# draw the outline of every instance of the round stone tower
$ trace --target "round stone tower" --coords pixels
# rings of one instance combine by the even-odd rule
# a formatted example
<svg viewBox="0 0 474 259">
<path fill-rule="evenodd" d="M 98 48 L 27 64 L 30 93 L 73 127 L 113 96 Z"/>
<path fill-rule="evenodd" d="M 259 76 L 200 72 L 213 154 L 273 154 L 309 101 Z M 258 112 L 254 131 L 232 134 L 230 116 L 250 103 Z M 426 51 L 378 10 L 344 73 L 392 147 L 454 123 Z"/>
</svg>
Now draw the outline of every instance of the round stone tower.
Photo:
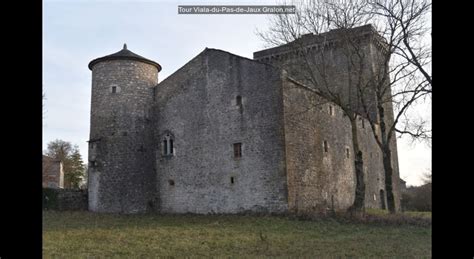
<svg viewBox="0 0 474 259">
<path fill-rule="evenodd" d="M 153 90 L 158 82 L 158 72 L 162 69 L 159 64 L 138 55 L 128 50 L 125 43 L 123 49 L 116 53 L 92 60 L 88 66 L 92 73 L 91 118 L 89 148 L 89 169 L 88 174 L 89 210 L 100 212 L 138 213 L 153 210 L 155 196 L 156 176 L 154 172 L 151 120 L 150 111 L 153 101 Z"/>
</svg>

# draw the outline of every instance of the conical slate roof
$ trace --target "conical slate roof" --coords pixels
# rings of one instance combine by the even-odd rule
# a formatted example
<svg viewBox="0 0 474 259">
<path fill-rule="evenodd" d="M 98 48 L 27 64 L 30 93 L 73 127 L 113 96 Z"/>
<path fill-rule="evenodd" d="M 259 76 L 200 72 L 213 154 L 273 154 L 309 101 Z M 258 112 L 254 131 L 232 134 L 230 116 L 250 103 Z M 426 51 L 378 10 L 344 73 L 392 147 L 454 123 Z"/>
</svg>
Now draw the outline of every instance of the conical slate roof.
<svg viewBox="0 0 474 259">
<path fill-rule="evenodd" d="M 157 67 L 158 71 L 161 71 L 161 67 L 158 63 L 143 57 L 134 53 L 127 49 L 127 45 L 125 43 L 124 46 L 122 50 L 113 54 L 98 58 L 91 61 L 88 66 L 89 69 L 92 70 L 92 67 L 96 64 L 103 61 L 114 60 L 134 60 L 143 62 L 154 66 Z"/>
</svg>

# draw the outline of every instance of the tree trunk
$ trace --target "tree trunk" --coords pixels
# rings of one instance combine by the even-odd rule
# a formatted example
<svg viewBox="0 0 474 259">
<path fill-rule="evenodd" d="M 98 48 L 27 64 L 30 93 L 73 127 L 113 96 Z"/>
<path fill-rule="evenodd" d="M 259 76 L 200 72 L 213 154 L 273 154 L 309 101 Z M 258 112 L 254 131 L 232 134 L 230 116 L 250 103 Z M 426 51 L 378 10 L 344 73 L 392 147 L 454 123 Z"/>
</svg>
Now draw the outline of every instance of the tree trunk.
<svg viewBox="0 0 474 259">
<path fill-rule="evenodd" d="M 381 140 L 382 144 L 381 148 L 383 155 L 383 163 L 385 175 L 385 185 L 387 200 L 387 206 L 391 214 L 394 214 L 396 212 L 395 207 L 395 201 L 393 191 L 393 185 L 392 176 L 393 174 L 392 159 L 390 147 L 390 140 L 387 133 L 385 121 L 385 111 L 383 107 L 379 103 L 378 109 L 380 120 Z"/>
<path fill-rule="evenodd" d="M 354 213 L 359 215 L 364 213 L 365 203 L 365 185 L 363 167 L 363 155 L 360 149 L 358 139 L 356 118 L 354 115 L 354 118 L 350 118 L 352 134 L 353 149 L 355 154 L 354 159 L 355 166 L 356 186 L 354 203 L 348 210 L 351 215 Z"/>
<path fill-rule="evenodd" d="M 385 174 L 385 184 L 387 199 L 387 206 L 389 210 L 392 214 L 396 212 L 395 207 L 395 201 L 393 193 L 393 185 L 392 180 L 393 172 L 391 155 L 391 151 L 387 142 L 386 144 L 387 146 L 382 147 L 384 148 L 383 157 L 383 163 Z"/>
</svg>

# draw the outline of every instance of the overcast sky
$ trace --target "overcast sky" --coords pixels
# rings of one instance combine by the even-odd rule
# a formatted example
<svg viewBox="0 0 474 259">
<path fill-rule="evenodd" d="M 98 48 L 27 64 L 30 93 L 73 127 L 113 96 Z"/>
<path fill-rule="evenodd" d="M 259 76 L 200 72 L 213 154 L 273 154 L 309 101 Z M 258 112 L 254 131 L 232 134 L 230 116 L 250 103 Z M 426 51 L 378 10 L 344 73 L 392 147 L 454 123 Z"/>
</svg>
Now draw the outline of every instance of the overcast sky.
<svg viewBox="0 0 474 259">
<path fill-rule="evenodd" d="M 58 138 L 78 145 L 84 160 L 87 161 L 87 141 L 89 136 L 91 87 L 91 72 L 86 66 L 93 59 L 119 51 L 126 42 L 128 49 L 142 56 L 158 62 L 163 68 L 159 75 L 160 82 L 167 77 L 207 47 L 225 50 L 238 55 L 251 58 L 254 52 L 265 48 L 264 44 L 255 34 L 256 30 L 265 30 L 267 22 L 267 15 L 177 15 L 177 4 L 274 4 L 274 1 L 129 1 L 53 1 L 43 0 L 43 88 L 46 95 L 43 125 L 43 149 L 46 149 L 48 142 Z M 398 139 L 400 175 L 410 185 L 419 185 L 421 175 L 431 168 L 431 149 L 424 144 L 411 145 L 407 139 Z"/>
</svg>

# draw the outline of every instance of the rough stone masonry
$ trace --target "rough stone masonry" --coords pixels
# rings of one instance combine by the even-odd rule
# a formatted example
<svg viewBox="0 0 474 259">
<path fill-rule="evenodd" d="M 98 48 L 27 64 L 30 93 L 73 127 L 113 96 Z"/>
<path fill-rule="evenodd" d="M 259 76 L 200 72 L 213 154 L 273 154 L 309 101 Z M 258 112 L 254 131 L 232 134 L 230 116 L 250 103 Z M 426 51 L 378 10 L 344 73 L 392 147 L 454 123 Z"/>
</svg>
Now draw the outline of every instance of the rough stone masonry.
<svg viewBox="0 0 474 259">
<path fill-rule="evenodd" d="M 337 105 L 322 100 L 318 109 L 308 109 L 309 101 L 320 98 L 295 87 L 286 77 L 284 67 L 277 65 L 285 55 L 285 46 L 255 52 L 253 60 L 216 49 L 207 48 L 163 81 L 158 83 L 159 64 L 133 53 L 124 45 L 123 49 L 116 53 L 93 60 L 89 64 L 92 74 L 91 122 L 89 146 L 89 210 L 99 212 L 139 213 L 152 211 L 167 213 L 234 213 L 251 212 L 274 213 L 318 213 L 330 210 L 346 210 L 354 201 L 355 179 L 350 124 Z M 360 144 L 364 154 L 364 169 L 366 184 L 366 208 L 384 208 L 386 203 L 382 156 L 369 127 L 360 119 L 359 124 Z M 398 160 L 394 144 L 394 187 L 397 209 L 400 205 Z M 306 37 L 307 42 L 315 45 L 324 34 Z M 354 29 L 363 34 L 374 33 L 369 25 Z"/>
</svg>

